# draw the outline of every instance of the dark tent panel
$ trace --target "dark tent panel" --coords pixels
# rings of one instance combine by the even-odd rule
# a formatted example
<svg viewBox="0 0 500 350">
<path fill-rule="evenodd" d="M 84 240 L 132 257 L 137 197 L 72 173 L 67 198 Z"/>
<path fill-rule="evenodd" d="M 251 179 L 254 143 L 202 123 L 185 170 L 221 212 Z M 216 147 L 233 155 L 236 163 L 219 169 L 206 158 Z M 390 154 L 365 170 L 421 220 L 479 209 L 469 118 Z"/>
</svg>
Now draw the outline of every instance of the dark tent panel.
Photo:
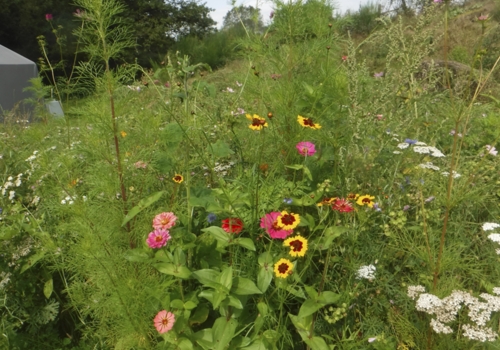
<svg viewBox="0 0 500 350">
<path fill-rule="evenodd" d="M 23 89 L 30 86 L 29 80 L 38 76 L 38 70 L 35 63 L 1 45 L 0 46 L 0 115 L 2 115 L 2 110 L 11 110 L 19 104 L 20 112 L 27 115 L 32 113 L 32 107 L 22 103 L 23 100 L 32 96 L 30 92 L 23 92 Z"/>
</svg>

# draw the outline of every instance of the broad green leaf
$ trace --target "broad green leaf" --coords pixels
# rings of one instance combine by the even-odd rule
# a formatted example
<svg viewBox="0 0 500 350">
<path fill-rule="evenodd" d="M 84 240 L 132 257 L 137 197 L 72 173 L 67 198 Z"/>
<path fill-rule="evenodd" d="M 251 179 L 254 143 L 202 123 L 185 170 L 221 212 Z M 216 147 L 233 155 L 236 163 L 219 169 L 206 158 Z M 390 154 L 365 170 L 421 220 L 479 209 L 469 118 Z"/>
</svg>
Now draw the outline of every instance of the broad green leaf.
<svg viewBox="0 0 500 350">
<path fill-rule="evenodd" d="M 48 299 L 49 299 L 53 291 L 53 279 L 51 278 L 45 282 L 43 290 L 44 296 Z"/>
<path fill-rule="evenodd" d="M 214 296 L 215 291 L 214 290 L 210 290 L 206 289 L 208 290 L 202 290 L 198 295 L 198 297 L 203 298 L 204 298 L 209 301 L 209 302 L 213 304 Z"/>
<path fill-rule="evenodd" d="M 160 191 L 140 201 L 137 206 L 133 207 L 128 213 L 123 220 L 122 224 L 122 228 L 124 226 L 133 218 L 144 209 L 148 207 L 154 203 L 159 200 L 164 193 L 166 191 Z"/>
<path fill-rule="evenodd" d="M 169 263 L 159 263 L 152 265 L 160 272 L 168 275 L 172 275 L 183 279 L 188 279 L 191 275 L 191 271 L 186 266 L 180 265 L 176 265 Z"/>
<path fill-rule="evenodd" d="M 185 265 L 186 263 L 186 257 L 184 252 L 181 247 L 177 247 L 174 252 L 174 258 L 173 260 L 174 264 L 179 265 Z"/>
<path fill-rule="evenodd" d="M 185 310 L 191 310 L 197 307 L 197 304 L 194 302 L 190 300 L 189 300 L 185 302 L 183 306 Z"/>
<path fill-rule="evenodd" d="M 256 249 L 253 240 L 249 238 L 235 238 L 232 243 L 235 244 L 239 245 L 249 250 L 255 251 Z"/>
<path fill-rule="evenodd" d="M 240 277 L 237 277 L 233 279 L 233 287 L 231 291 L 233 293 L 237 295 L 243 295 L 262 294 L 261 290 L 256 286 L 254 282 L 249 279 Z"/>
<path fill-rule="evenodd" d="M 257 277 L 257 286 L 263 294 L 264 293 L 265 293 L 269 286 L 272 280 L 273 272 L 272 268 L 270 267 L 266 268 L 262 266 L 259 270 Z"/>
<path fill-rule="evenodd" d="M 288 315 L 294 325 L 298 331 L 305 331 L 308 336 L 312 321 L 312 316 L 308 317 L 301 317 L 293 315 L 289 313 Z"/>
<path fill-rule="evenodd" d="M 228 345 L 232 339 L 234 335 L 238 322 L 236 319 L 230 318 L 228 321 L 225 316 L 220 318 L 216 319 L 212 328 L 213 340 L 215 344 L 214 350 L 224 350 Z"/>
<path fill-rule="evenodd" d="M 330 347 L 328 346 L 323 338 L 318 336 L 314 336 L 311 338 L 306 337 L 306 339 L 303 339 L 306 344 L 312 349 L 310 350 L 330 350 Z"/>
<path fill-rule="evenodd" d="M 325 291 L 321 293 L 321 294 L 317 299 L 319 300 L 318 301 L 325 305 L 336 303 L 339 300 L 340 296 L 340 295 L 330 291 Z"/>
<path fill-rule="evenodd" d="M 266 346 L 262 339 L 257 339 L 249 345 L 245 347 L 241 348 L 241 350 L 267 350 Z"/>
<path fill-rule="evenodd" d="M 137 248 L 135 249 L 129 250 L 125 252 L 124 256 L 126 260 L 133 262 L 146 262 L 151 260 L 150 253 L 141 248 Z"/>
<path fill-rule="evenodd" d="M 207 328 L 193 334 L 193 337 L 196 342 L 204 349 L 213 349 L 213 331 L 211 328 Z"/>
<path fill-rule="evenodd" d="M 241 310 L 243 309 L 243 305 L 240 299 L 237 298 L 231 295 L 228 296 L 229 303 L 228 303 L 229 305 Z"/>
<path fill-rule="evenodd" d="M 228 144 L 223 141 L 219 139 L 208 148 L 209 152 L 213 154 L 216 158 L 220 158 L 229 156 L 235 153 L 231 150 Z"/>
<path fill-rule="evenodd" d="M 181 350 L 194 350 L 192 342 L 186 338 L 182 338 L 184 337 L 180 338 L 176 341 L 177 348 Z"/>
<path fill-rule="evenodd" d="M 212 226 L 201 230 L 204 232 L 207 232 L 211 234 L 216 240 L 223 243 L 227 246 L 229 241 L 230 241 L 231 236 L 220 227 L 214 226 Z"/>
<path fill-rule="evenodd" d="M 179 299 L 175 299 L 170 302 L 170 306 L 171 308 L 182 309 L 184 308 L 184 303 Z"/>
<path fill-rule="evenodd" d="M 271 270 L 272 268 L 273 262 L 273 258 L 271 254 L 269 252 L 265 252 L 261 254 L 260 254 L 258 258 L 258 262 L 260 266 L 265 267 L 271 266 Z"/>
<path fill-rule="evenodd" d="M 233 281 L 232 271 L 232 267 L 231 267 L 224 268 L 219 277 L 219 282 L 225 287 L 229 290 L 231 289 Z"/>
<path fill-rule="evenodd" d="M 306 292 L 310 299 L 316 300 L 318 296 L 318 293 L 314 287 L 308 285 L 304 285 L 304 288 Z"/>
<path fill-rule="evenodd" d="M 204 323 L 207 319 L 210 311 L 206 304 L 202 303 L 204 304 L 199 304 L 192 315 L 189 319 L 189 325 L 191 326 L 200 324 Z"/>
<path fill-rule="evenodd" d="M 286 289 L 289 293 L 300 298 L 306 299 L 306 295 L 304 293 L 304 292 L 300 286 L 292 286 L 288 285 Z"/>
<path fill-rule="evenodd" d="M 310 299 L 307 299 L 302 305 L 300 308 L 298 316 L 299 318 L 303 318 L 313 314 L 324 306 L 325 304 L 321 303 L 321 302 Z"/>
<path fill-rule="evenodd" d="M 206 286 L 211 287 L 215 289 L 218 289 L 221 285 L 219 282 L 219 278 L 220 272 L 210 269 L 202 269 L 193 272 L 193 277 L 194 277 L 201 283 Z"/>
<path fill-rule="evenodd" d="M 303 171 L 305 176 L 311 181 L 313 180 L 312 175 L 309 169 L 305 166 L 303 166 Z"/>
<path fill-rule="evenodd" d="M 335 238 L 339 237 L 339 236 L 348 231 L 348 228 L 340 226 L 329 226 L 325 231 L 323 240 L 322 245 L 319 249 L 328 249 Z"/>
<path fill-rule="evenodd" d="M 286 167 L 294 170 L 298 170 L 303 169 L 304 166 L 301 164 L 296 164 L 292 165 L 287 165 Z"/>
<path fill-rule="evenodd" d="M 228 293 L 225 292 L 221 290 L 222 291 L 216 290 L 218 291 L 214 291 L 213 296 L 213 303 L 212 301 L 213 308 L 214 310 L 219 307 L 223 300 L 224 301 L 226 298 Z"/>
</svg>

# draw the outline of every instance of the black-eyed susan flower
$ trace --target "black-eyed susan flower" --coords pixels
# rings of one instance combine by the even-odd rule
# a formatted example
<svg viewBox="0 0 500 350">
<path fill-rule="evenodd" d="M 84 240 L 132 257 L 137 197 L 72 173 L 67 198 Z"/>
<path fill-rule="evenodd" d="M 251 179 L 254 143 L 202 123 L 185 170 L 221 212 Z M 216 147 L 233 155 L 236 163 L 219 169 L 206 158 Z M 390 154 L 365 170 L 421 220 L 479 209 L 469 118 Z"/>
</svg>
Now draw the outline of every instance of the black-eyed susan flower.
<svg viewBox="0 0 500 350">
<path fill-rule="evenodd" d="M 292 230 L 296 227 L 297 227 L 300 222 L 300 219 L 299 214 L 289 213 L 286 211 L 282 211 L 280 216 L 278 216 L 277 220 L 278 226 L 282 228 L 284 230 Z"/>
<path fill-rule="evenodd" d="M 250 129 L 255 130 L 260 130 L 264 127 L 268 127 L 268 124 L 265 119 L 255 114 L 252 117 L 250 114 L 246 114 L 246 118 L 250 120 L 252 122 L 249 126 Z"/>
<path fill-rule="evenodd" d="M 375 196 L 366 195 L 362 195 L 364 196 L 360 196 L 357 200 L 356 203 L 361 206 L 365 206 L 365 205 L 371 208 L 373 208 Z"/>
<path fill-rule="evenodd" d="M 296 235 L 298 236 L 288 238 L 284 241 L 283 245 L 289 247 L 290 247 L 290 249 L 289 254 L 293 257 L 303 257 L 308 249 L 308 243 L 307 239 L 299 235 Z"/>
<path fill-rule="evenodd" d="M 276 277 L 281 278 L 285 278 L 289 276 L 293 271 L 293 265 L 291 261 L 283 258 L 276 262 L 274 266 L 274 270 Z"/>
<path fill-rule="evenodd" d="M 305 118 L 299 115 L 298 115 L 297 119 L 300 125 L 304 126 L 303 127 L 315 129 L 320 129 L 321 127 L 321 125 L 313 122 L 312 118 Z"/>
<path fill-rule="evenodd" d="M 176 175 L 172 178 L 174 182 L 178 183 L 178 184 L 182 183 L 184 179 L 182 175 L 178 174 L 174 174 Z"/>
</svg>

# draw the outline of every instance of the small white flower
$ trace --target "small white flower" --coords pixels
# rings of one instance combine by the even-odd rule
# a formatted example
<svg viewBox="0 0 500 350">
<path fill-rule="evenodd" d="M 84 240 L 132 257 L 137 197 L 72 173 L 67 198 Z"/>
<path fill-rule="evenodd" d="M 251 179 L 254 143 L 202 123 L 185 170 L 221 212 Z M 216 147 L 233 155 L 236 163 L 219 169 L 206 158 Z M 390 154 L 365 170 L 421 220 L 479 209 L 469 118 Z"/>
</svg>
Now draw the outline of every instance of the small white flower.
<svg viewBox="0 0 500 350">
<path fill-rule="evenodd" d="M 482 225 L 482 229 L 485 231 L 488 231 L 493 230 L 499 227 L 500 227 L 500 224 L 496 223 L 493 223 L 487 222 Z"/>
<path fill-rule="evenodd" d="M 407 294 L 411 299 L 415 300 L 420 294 L 425 292 L 425 287 L 420 285 L 416 285 L 416 286 L 411 285 L 409 286 L 408 287 Z"/>
<path fill-rule="evenodd" d="M 62 201 L 61 199 L 61 204 L 64 204 L 62 205 L 66 204 L 66 200 L 64 198 Z"/>
<path fill-rule="evenodd" d="M 453 178 L 460 178 L 461 176 L 461 174 L 460 174 L 455 171 L 453 171 Z M 442 172 L 441 174 L 445 176 L 449 176 L 450 173 L 448 172 Z"/>
<path fill-rule="evenodd" d="M 409 147 L 409 144 L 404 142 L 402 143 L 400 143 L 396 146 L 401 149 L 405 149 Z"/>
<path fill-rule="evenodd" d="M 401 154 L 401 152 L 399 151 L 393 151 L 394 154 Z"/>
<path fill-rule="evenodd" d="M 492 241 L 498 243 L 500 243 L 500 234 L 498 233 L 494 233 L 492 234 L 491 234 L 487 237 Z"/>
<path fill-rule="evenodd" d="M 428 162 L 424 164 L 419 164 L 419 167 L 426 169 L 430 169 L 438 171 L 439 169 L 440 171 L 440 168 L 434 165 L 433 164 L 432 162 Z"/>
<path fill-rule="evenodd" d="M 369 265 L 365 266 L 361 266 L 358 270 L 357 273 L 357 278 L 360 279 L 367 279 L 371 280 L 376 278 L 375 277 L 376 267 L 373 265 Z"/>
<path fill-rule="evenodd" d="M 426 146 L 426 143 L 419 141 L 418 141 L 414 144 L 417 146 Z"/>
<path fill-rule="evenodd" d="M 486 145 L 485 147 L 489 154 L 495 156 L 497 156 L 498 152 L 495 147 L 490 145 Z"/>
<path fill-rule="evenodd" d="M 15 191 L 9 191 L 9 200 L 13 200 L 15 196 Z"/>
<path fill-rule="evenodd" d="M 429 154 L 430 152 L 430 151 L 429 147 L 425 146 L 415 146 L 414 148 L 413 146 L 413 151 L 417 153 L 424 154 Z"/>
</svg>

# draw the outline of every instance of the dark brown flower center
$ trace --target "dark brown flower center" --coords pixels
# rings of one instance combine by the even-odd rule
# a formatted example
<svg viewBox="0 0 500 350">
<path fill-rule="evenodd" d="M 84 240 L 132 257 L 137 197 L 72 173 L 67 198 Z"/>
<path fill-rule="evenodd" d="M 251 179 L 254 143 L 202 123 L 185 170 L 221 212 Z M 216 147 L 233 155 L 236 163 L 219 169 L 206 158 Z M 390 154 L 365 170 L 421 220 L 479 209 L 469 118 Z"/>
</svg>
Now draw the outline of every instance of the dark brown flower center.
<svg viewBox="0 0 500 350">
<path fill-rule="evenodd" d="M 261 126 L 261 125 L 265 124 L 265 120 L 263 120 L 259 118 L 253 118 L 252 122 L 252 126 Z"/>
<path fill-rule="evenodd" d="M 275 220 L 272 225 L 272 228 L 276 230 L 281 230 L 281 228 L 278 222 L 278 220 Z"/>
<path fill-rule="evenodd" d="M 293 224 L 296 220 L 294 216 L 290 214 L 286 214 L 281 217 L 281 222 L 285 225 L 293 225 Z"/>
<path fill-rule="evenodd" d="M 182 177 L 180 176 L 175 176 L 174 180 L 175 178 L 175 181 L 179 182 L 182 181 Z"/>
<path fill-rule="evenodd" d="M 289 269 L 289 265 L 287 263 L 283 263 L 278 266 L 278 270 L 280 273 L 281 274 L 286 274 Z"/>
<path fill-rule="evenodd" d="M 315 125 L 311 118 L 305 118 L 303 122 L 305 126 L 307 126 L 314 127 Z"/>
<path fill-rule="evenodd" d="M 301 252 L 301 251 L 303 247 L 303 242 L 299 240 L 294 240 L 289 243 L 290 246 L 293 247 L 293 251 L 296 252 Z"/>
<path fill-rule="evenodd" d="M 169 322 L 167 318 L 163 318 L 161 322 L 162 324 L 162 325 L 166 326 L 170 323 Z"/>
<path fill-rule="evenodd" d="M 362 201 L 364 203 L 371 203 L 371 202 L 370 198 L 363 198 Z"/>
</svg>

